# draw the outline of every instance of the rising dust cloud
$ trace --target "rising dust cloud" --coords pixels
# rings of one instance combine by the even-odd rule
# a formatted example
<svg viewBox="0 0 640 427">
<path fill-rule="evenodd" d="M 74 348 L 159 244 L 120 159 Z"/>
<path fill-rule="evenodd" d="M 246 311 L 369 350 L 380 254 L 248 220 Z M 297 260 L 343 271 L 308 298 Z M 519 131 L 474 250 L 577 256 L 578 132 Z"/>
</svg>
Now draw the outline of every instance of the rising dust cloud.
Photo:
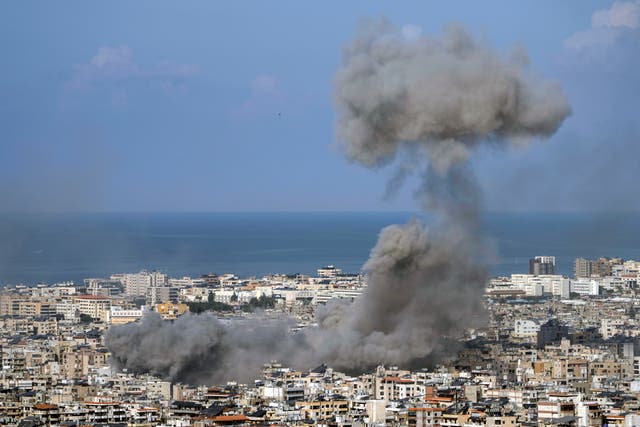
<svg viewBox="0 0 640 427">
<path fill-rule="evenodd" d="M 533 75 L 522 52 L 508 57 L 473 39 L 462 27 L 451 27 L 440 37 L 415 35 L 409 37 L 385 20 L 363 23 L 354 39 L 344 48 L 342 64 L 335 78 L 334 97 L 338 113 L 336 132 L 348 159 L 369 168 L 389 164 L 405 149 L 417 153 L 419 169 L 409 168 L 424 179 L 415 196 L 423 208 L 437 215 L 437 227 L 429 230 L 417 220 L 384 228 L 364 267 L 367 287 L 363 295 L 351 304 L 331 302 L 317 311 L 318 326 L 290 334 L 288 322 L 260 319 L 224 322 L 209 314 L 188 314 L 172 322 L 163 322 L 157 314 L 149 314 L 140 323 L 110 327 L 105 340 L 117 365 L 135 372 L 148 372 L 170 380 L 203 383 L 230 379 L 251 380 L 265 363 L 274 359 L 304 370 L 321 363 L 350 372 L 361 372 L 381 364 L 415 366 L 444 351 L 445 338 L 454 339 L 483 319 L 482 296 L 487 274 L 482 261 L 484 246 L 477 228 L 480 195 L 467 161 L 474 147 L 484 143 L 499 145 L 519 144 L 553 135 L 570 113 L 570 107 L 559 84 Z"/>
</svg>

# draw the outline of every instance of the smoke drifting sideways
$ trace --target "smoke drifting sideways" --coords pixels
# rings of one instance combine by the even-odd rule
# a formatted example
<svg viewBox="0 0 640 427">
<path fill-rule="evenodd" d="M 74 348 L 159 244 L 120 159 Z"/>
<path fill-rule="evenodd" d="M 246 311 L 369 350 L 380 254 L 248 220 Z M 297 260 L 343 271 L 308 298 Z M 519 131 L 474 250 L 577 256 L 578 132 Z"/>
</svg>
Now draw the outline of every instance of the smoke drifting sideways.
<svg viewBox="0 0 640 427">
<path fill-rule="evenodd" d="M 208 312 L 199 315 L 185 314 L 173 322 L 164 321 L 157 313 L 149 313 L 143 317 L 141 322 L 112 327 L 107 331 L 106 340 L 115 363 L 135 373 L 150 373 L 166 379 L 198 384 L 234 379 L 239 380 L 248 380 L 259 370 L 260 366 L 281 354 L 286 354 L 285 346 L 295 344 L 294 336 L 288 334 L 289 322 L 263 319 L 259 321 L 236 320 L 224 322 Z"/>
<path fill-rule="evenodd" d="M 252 380 L 266 362 L 274 360 L 300 368 L 312 368 L 324 362 L 332 367 L 352 372 L 360 372 L 383 363 L 414 366 L 433 354 L 445 351 L 443 336 L 454 337 L 481 315 L 480 295 L 485 278 L 484 271 L 476 266 L 468 251 L 447 241 L 437 244 L 431 241 L 427 231 L 417 220 L 404 225 L 394 225 L 383 229 L 366 265 L 368 286 L 364 294 L 352 303 L 331 302 L 318 310 L 318 326 L 290 334 L 290 322 L 273 320 L 261 315 L 251 319 L 221 321 L 211 314 L 186 314 L 171 322 L 163 321 L 157 313 L 148 313 L 141 322 L 111 327 L 106 333 L 106 341 L 116 365 L 138 373 L 151 373 L 167 379 L 192 383 L 208 383 L 226 380 Z"/>
<path fill-rule="evenodd" d="M 441 37 L 408 37 L 383 19 L 363 24 L 354 40 L 345 49 L 341 68 L 337 72 L 334 95 L 338 111 L 337 134 L 349 159 L 370 168 L 390 163 L 404 149 L 423 157 L 422 184 L 416 191 L 416 198 L 439 217 L 438 228 L 430 231 L 417 220 L 384 228 L 364 267 L 367 289 L 352 303 L 331 302 L 317 310 L 317 325 L 290 334 L 288 322 L 268 320 L 265 316 L 239 321 L 223 322 L 208 314 L 183 316 L 173 322 L 164 322 L 154 313 L 137 323 L 111 327 L 105 338 L 115 363 L 134 372 L 148 372 L 170 380 L 203 383 L 232 379 L 252 379 L 264 363 L 274 359 L 304 370 L 323 362 L 334 368 L 356 373 L 383 364 L 417 367 L 447 352 L 447 343 L 459 337 L 465 330 L 483 324 L 482 296 L 487 274 L 482 258 L 485 247 L 477 228 L 480 194 L 467 161 L 472 149 L 480 143 L 507 144 L 552 136 L 571 110 L 559 85 L 532 75 L 522 57 L 504 59 L 501 55 L 473 39 L 460 27 L 452 27 Z"/>
</svg>

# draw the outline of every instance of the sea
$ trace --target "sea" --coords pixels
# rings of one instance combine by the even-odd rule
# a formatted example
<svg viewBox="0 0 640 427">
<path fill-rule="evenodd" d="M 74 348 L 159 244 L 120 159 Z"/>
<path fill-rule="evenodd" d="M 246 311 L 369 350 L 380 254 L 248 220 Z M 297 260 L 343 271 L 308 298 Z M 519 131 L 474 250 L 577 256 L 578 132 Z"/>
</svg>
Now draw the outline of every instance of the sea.
<svg viewBox="0 0 640 427">
<path fill-rule="evenodd" d="M 359 272 L 367 259 L 381 229 L 390 224 L 404 223 L 417 215 L 409 212 L 297 212 L 293 213 L 103 213 L 81 214 L 0 214 L 0 284 L 19 284 L 54 283 L 68 281 L 80 282 L 88 277 L 107 277 L 113 273 L 134 272 L 144 269 L 163 271 L 172 277 L 197 276 L 206 273 L 233 273 L 241 277 L 260 277 L 269 273 L 312 274 L 321 266 L 334 265 L 346 272 Z M 492 212 L 483 214 L 481 228 L 491 252 L 488 268 L 493 276 L 528 272 L 528 260 L 536 255 L 552 255 L 556 257 L 556 273 L 571 275 L 575 257 L 594 258 L 604 256 L 640 259 L 640 213 L 504 213 Z"/>
</svg>

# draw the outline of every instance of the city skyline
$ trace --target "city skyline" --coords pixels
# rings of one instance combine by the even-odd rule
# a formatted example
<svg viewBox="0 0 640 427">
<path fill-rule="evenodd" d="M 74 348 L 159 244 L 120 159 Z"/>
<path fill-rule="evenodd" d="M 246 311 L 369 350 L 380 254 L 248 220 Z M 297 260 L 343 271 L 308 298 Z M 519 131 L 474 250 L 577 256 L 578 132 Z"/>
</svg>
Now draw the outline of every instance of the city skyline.
<svg viewBox="0 0 640 427">
<path fill-rule="evenodd" d="M 637 194 L 640 146 L 640 0 L 553 2 L 549 1 L 423 2 L 184 2 L 154 1 L 94 3 L 74 0 L 62 3 L 26 2 L 3 4 L 0 19 L 3 77 L 0 81 L 0 427 L 215 427 L 219 426 L 366 427 L 636 427 L 640 424 L 640 199 Z"/>
</svg>

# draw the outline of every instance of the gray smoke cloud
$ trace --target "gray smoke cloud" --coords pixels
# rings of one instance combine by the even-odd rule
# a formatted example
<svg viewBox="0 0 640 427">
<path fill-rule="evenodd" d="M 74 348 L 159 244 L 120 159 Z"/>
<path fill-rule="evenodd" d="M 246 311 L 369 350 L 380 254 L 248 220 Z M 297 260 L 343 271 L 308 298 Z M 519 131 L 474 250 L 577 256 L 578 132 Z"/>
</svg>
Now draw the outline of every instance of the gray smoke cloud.
<svg viewBox="0 0 640 427">
<path fill-rule="evenodd" d="M 271 323 L 264 318 L 224 324 L 210 315 L 185 315 L 171 324 L 150 316 L 139 323 L 111 328 L 105 339 L 117 363 L 136 372 L 149 372 L 175 380 L 203 382 L 255 375 L 261 364 L 274 358 L 299 368 L 309 368 L 323 361 L 335 368 L 357 373 L 383 363 L 411 367 L 419 366 L 447 351 L 446 343 L 460 337 L 467 329 L 483 325 L 482 296 L 487 275 L 483 260 L 487 252 L 477 229 L 480 194 L 467 161 L 474 146 L 481 143 L 504 144 L 551 136 L 571 111 L 559 85 L 538 78 L 527 71 L 526 61 L 507 59 L 473 39 L 459 27 L 451 28 L 441 37 L 407 36 L 384 20 L 363 25 L 355 38 L 344 50 L 343 63 L 336 76 L 335 95 L 338 112 L 337 134 L 349 158 L 369 168 L 391 162 L 398 154 L 409 151 L 412 161 L 398 176 L 422 169 L 423 184 L 416 190 L 416 198 L 427 209 L 433 210 L 439 218 L 438 227 L 429 230 L 417 220 L 384 228 L 364 267 L 367 289 L 352 305 L 334 301 L 317 309 L 317 326 L 292 334 L 285 323 Z M 425 160 L 413 161 L 420 154 Z M 392 191 L 399 183 L 391 182 Z"/>
<path fill-rule="evenodd" d="M 344 145 L 349 158 L 366 166 L 383 164 L 393 159 L 403 144 L 420 144 L 427 150 L 433 167 L 442 174 L 455 164 L 464 163 L 468 157 L 470 148 L 482 141 L 491 140 L 499 143 L 528 141 L 532 138 L 548 137 L 556 131 L 571 110 L 559 83 L 538 78 L 528 70 L 526 55 L 520 52 L 508 59 L 474 39 L 461 27 L 451 26 L 441 38 L 425 36 L 408 38 L 386 20 L 364 23 L 355 39 L 344 49 L 342 68 L 337 73 L 335 84 L 335 98 L 339 114 L 337 129 L 338 138 Z"/>
<path fill-rule="evenodd" d="M 364 267 L 367 274 L 367 289 L 363 296 L 347 307 L 343 303 L 329 306 L 319 313 L 319 328 L 307 331 L 307 341 L 322 354 L 322 359 L 339 368 L 357 371 L 388 363 L 405 366 L 414 366 L 433 353 L 442 353 L 446 337 L 457 338 L 462 331 L 476 322 L 481 323 L 483 316 L 481 295 L 486 277 L 484 269 L 477 265 L 464 242 L 433 235 L 416 219 L 406 224 L 389 226 L 382 230 L 377 243 Z"/>
<path fill-rule="evenodd" d="M 229 379 L 248 380 L 257 372 L 265 362 L 279 358 L 292 350 L 291 346 L 295 345 L 296 337 L 288 334 L 289 322 L 271 319 L 222 321 L 209 313 L 184 315 L 172 322 L 165 321 L 156 313 L 149 313 L 138 323 L 132 323 L 110 328 L 107 333 L 106 340 L 116 364 L 133 372 L 147 372 L 173 381 L 177 380 L 194 384 L 216 382 Z"/>
<path fill-rule="evenodd" d="M 416 219 L 404 225 L 392 225 L 384 229 L 365 266 L 368 286 L 364 294 L 353 303 L 333 301 L 317 310 L 318 325 L 296 333 L 289 333 L 289 323 L 260 316 L 254 319 L 221 321 L 211 314 L 185 314 L 173 322 L 164 321 L 155 313 L 147 314 L 141 322 L 111 327 L 106 334 L 106 343 L 116 364 L 133 372 L 148 372 L 170 380 L 194 383 L 208 383 L 231 379 L 244 381 L 254 378 L 264 363 L 275 360 L 300 368 L 311 368 L 324 362 L 335 368 L 358 373 L 384 362 L 405 366 L 417 366 L 432 354 L 444 352 L 445 337 L 456 338 L 465 328 L 482 321 L 481 294 L 486 277 L 484 269 L 476 263 L 465 242 L 433 236 Z"/>
</svg>

